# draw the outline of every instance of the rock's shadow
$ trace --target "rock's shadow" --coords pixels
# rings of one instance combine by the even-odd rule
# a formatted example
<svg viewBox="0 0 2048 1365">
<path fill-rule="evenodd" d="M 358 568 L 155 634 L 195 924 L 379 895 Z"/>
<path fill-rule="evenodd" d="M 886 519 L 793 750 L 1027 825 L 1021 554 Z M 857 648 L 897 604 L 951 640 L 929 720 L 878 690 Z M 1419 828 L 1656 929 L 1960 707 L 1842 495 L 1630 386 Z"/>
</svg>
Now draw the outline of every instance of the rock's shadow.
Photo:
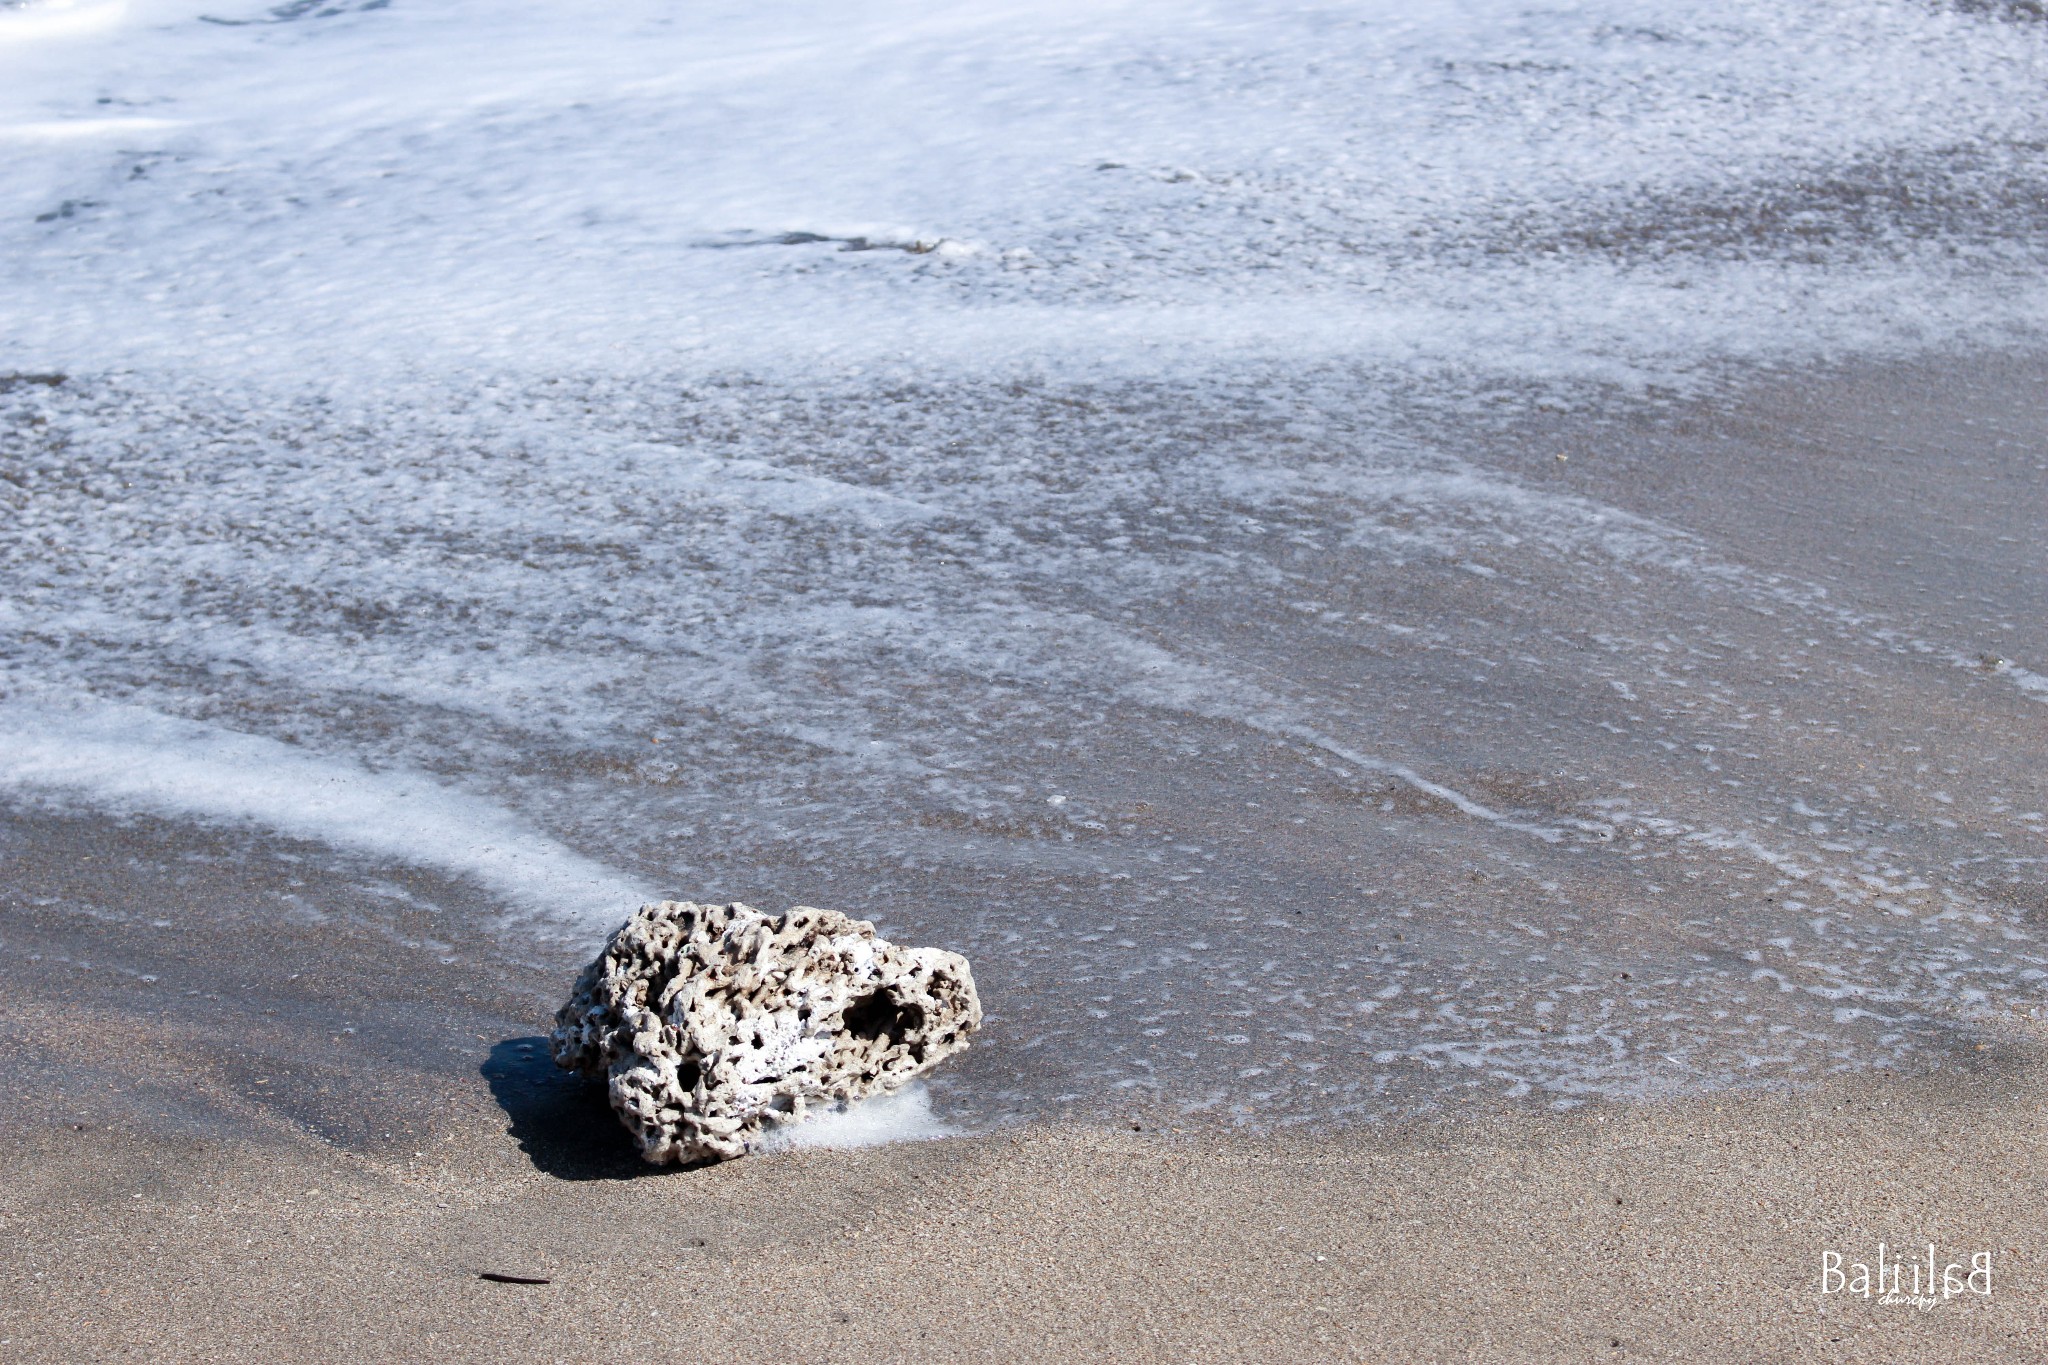
<svg viewBox="0 0 2048 1365">
<path fill-rule="evenodd" d="M 631 1179 L 677 1168 L 652 1166 L 641 1160 L 631 1139 L 610 1108 L 604 1087 L 555 1067 L 545 1037 L 507 1038 L 495 1045 L 480 1071 L 509 1121 L 509 1132 L 539 1171 L 564 1180 Z"/>
</svg>

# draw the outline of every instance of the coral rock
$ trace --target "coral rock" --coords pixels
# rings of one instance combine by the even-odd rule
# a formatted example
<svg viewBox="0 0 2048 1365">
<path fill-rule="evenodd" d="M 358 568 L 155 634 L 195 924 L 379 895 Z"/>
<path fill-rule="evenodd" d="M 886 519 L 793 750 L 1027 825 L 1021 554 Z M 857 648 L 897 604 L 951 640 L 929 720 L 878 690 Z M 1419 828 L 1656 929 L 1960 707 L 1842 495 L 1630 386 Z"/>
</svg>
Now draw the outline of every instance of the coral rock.
<svg viewBox="0 0 2048 1365">
<path fill-rule="evenodd" d="M 982 1017 L 968 962 L 957 954 L 930 948 L 904 949 L 877 937 L 872 925 L 830 910 L 799 906 L 776 918 L 747 906 L 663 902 L 644 906 L 611 936 L 558 1013 L 551 1046 L 557 1065 L 608 1081 L 611 1102 L 651 1163 L 737 1157 L 768 1127 L 802 1120 L 812 1105 L 859 1099 L 896 1088 L 964 1047 Z"/>
</svg>

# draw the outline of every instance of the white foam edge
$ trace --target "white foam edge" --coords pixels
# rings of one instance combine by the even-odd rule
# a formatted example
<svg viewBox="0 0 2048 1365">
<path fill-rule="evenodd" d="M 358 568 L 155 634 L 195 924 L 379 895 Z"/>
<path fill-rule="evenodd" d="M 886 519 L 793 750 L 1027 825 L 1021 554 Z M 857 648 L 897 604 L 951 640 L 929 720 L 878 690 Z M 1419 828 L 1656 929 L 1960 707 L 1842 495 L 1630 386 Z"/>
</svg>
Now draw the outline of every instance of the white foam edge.
<svg viewBox="0 0 2048 1365">
<path fill-rule="evenodd" d="M 767 1131 L 750 1149 L 759 1155 L 810 1149 L 847 1150 L 958 1136 L 960 1131 L 941 1120 L 932 1110 L 929 1090 L 923 1082 L 914 1081 L 900 1089 L 857 1102 L 818 1109 L 801 1122 L 783 1124 Z"/>
<path fill-rule="evenodd" d="M 229 730 L 131 705 L 113 704 L 81 695 L 23 699 L 18 683 L 0 706 L 0 786 L 26 796 L 114 812 L 248 826 L 452 875 L 479 885 L 508 906 L 582 927 L 608 926 L 651 897 L 629 878 L 570 849 L 500 806 L 412 769 L 376 770 L 263 737 Z"/>
</svg>

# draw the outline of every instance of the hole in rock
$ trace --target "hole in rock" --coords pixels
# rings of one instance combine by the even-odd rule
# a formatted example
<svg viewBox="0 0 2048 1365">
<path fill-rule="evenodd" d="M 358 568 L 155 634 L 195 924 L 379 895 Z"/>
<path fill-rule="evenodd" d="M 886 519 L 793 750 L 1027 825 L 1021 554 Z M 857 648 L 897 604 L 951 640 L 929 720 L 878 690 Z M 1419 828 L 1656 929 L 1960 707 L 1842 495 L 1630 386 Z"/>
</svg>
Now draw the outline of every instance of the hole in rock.
<svg viewBox="0 0 2048 1365">
<path fill-rule="evenodd" d="M 648 982 L 643 1004 L 649 1008 L 660 1009 L 664 994 L 680 972 L 680 963 L 670 962 L 662 966 Z"/>
<path fill-rule="evenodd" d="M 924 1013 L 918 1005 L 899 1003 L 886 991 L 878 990 L 858 999 L 848 1006 L 842 1018 L 843 1027 L 856 1038 L 873 1041 L 888 1037 L 901 1038 L 921 1027 L 924 1021 Z"/>
</svg>

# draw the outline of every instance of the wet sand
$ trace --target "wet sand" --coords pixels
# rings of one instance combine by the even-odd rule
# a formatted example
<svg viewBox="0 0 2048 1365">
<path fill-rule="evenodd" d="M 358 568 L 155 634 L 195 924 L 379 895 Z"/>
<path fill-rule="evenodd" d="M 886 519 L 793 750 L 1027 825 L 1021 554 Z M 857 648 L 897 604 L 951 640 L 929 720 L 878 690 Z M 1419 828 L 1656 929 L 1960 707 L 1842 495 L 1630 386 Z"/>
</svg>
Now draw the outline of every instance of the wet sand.
<svg viewBox="0 0 2048 1365">
<path fill-rule="evenodd" d="M 0 816 L 0 1142 L 0 1359 L 962 1359 L 2029 1359 L 2042 1326 L 2046 1034 L 2023 1013 L 2032 988 L 1973 1004 L 1956 985 L 1928 984 L 1903 1034 L 1782 992 L 1757 992 L 1757 1037 L 1784 1011 L 1854 1074 L 1758 1066 L 1753 1089 L 1698 1091 L 1744 1073 L 1718 1054 L 1673 1081 L 1662 1104 L 1588 1097 L 1567 1114 L 1405 1057 L 1425 1114 L 1254 1133 L 1159 1086 L 1059 1102 L 1087 1026 L 1036 1052 L 1027 1035 L 1077 1012 L 1053 967 L 988 971 L 991 1029 L 935 1086 L 944 1112 L 1001 1089 L 1025 1121 L 944 1142 L 760 1157 L 705 1171 L 645 1173 L 594 1095 L 554 1073 L 536 1043 L 588 941 L 545 921 L 521 922 L 463 882 L 247 830 L 11 800 Z M 2048 710 L 2001 675 L 1887 645 L 1916 638 L 2044 665 L 2042 363 L 1980 359 L 1759 382 L 1720 399 L 1622 418 L 1535 415 L 1459 441 L 1474 463 L 1681 527 L 1730 562 L 1827 586 L 1840 633 L 1795 709 L 1834 706 L 1829 740 L 1785 722 L 1782 761 L 1858 793 L 1873 837 L 1938 862 L 2018 960 L 2045 904 L 2039 831 L 2006 817 L 2041 808 Z M 1135 762 L 1098 778 L 1186 826 L 1231 823 L 1218 872 L 1282 888 L 1331 923 L 1291 952 L 1326 962 L 1343 936 L 1446 933 L 1445 964 L 1463 952 L 1457 897 L 1490 892 L 1489 831 L 1439 808 L 1389 815 L 1426 831 L 1361 868 L 1337 857 L 1381 817 L 1345 791 L 1259 792 L 1274 808 L 1247 815 L 1170 759 L 1134 746 Z M 1659 879 L 1679 886 L 1662 918 L 1587 924 L 1588 982 L 1708 946 L 1745 986 L 1734 948 L 1783 911 L 1721 897 L 1714 855 L 1685 844 Z M 1920 1309 L 1820 1294 L 1822 1258 L 1935 1242 L 1945 1260 L 1992 1252 L 1995 1290 Z M 1536 735 L 1519 719 L 1469 740 L 1437 735 L 1440 768 L 1505 800 L 1517 766 L 1479 748 Z M 1556 860 L 1558 906 L 1596 912 L 1611 893 L 1599 854 Z M 1732 670 L 1724 683 L 1743 705 L 1793 696 L 1784 679 Z M 976 886 L 909 869 L 913 900 L 949 906 Z M 1324 659 L 1307 631 L 1265 645 L 1309 677 Z M 1918 924 L 1874 906 L 1854 931 L 1907 943 Z M 833 872 L 791 863 L 756 878 L 815 886 L 830 904 Z M 1348 928 L 1345 898 L 1384 894 L 1388 919 Z M 1516 694 L 1538 719 L 1576 703 L 1563 687 Z M 1652 782 L 1660 762 L 1617 747 L 1600 761 Z M 1645 1022 L 1629 1055 L 1654 1066 L 1659 1034 Z M 485 1282 L 482 1270 L 549 1279 L 545 1286 Z M 1355 1054 L 1337 1064 L 1362 1076 L 1393 1069 Z M 1949 765 L 1928 777 L 1909 738 Z M 1304 1049 L 1295 1092 L 1321 1084 Z"/>
</svg>

